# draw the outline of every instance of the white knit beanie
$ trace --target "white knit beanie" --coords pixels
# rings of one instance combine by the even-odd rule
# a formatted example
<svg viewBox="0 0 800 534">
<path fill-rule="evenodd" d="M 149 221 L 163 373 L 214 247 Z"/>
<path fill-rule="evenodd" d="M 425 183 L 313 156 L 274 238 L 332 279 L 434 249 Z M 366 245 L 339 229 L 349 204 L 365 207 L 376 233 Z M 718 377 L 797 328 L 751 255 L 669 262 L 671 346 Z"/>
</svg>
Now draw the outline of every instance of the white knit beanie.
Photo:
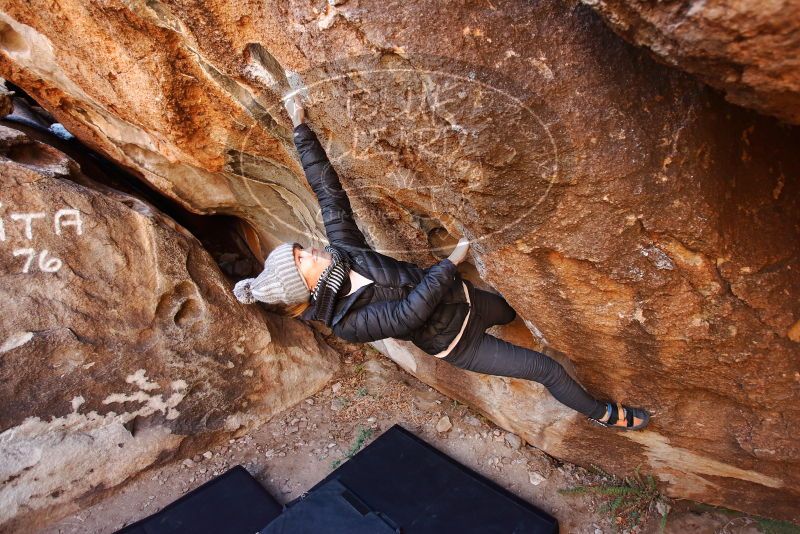
<svg viewBox="0 0 800 534">
<path fill-rule="evenodd" d="M 256 300 L 270 304 L 293 305 L 308 301 L 311 296 L 311 292 L 297 266 L 294 256 L 293 249 L 295 245 L 301 246 L 297 243 L 283 243 L 275 248 L 267 257 L 264 263 L 264 270 L 255 278 L 243 279 L 235 285 L 233 292 L 239 301 L 246 304 L 253 304 Z"/>
</svg>

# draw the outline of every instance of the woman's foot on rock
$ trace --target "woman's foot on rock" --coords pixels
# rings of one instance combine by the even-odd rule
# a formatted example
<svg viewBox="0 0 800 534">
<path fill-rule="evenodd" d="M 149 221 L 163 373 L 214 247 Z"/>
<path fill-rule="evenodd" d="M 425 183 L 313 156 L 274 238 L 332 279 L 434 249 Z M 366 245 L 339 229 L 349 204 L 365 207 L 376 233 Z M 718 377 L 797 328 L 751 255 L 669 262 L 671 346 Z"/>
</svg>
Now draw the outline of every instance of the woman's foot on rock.
<svg viewBox="0 0 800 534">
<path fill-rule="evenodd" d="M 629 408 L 619 403 L 616 404 L 618 414 L 616 422 L 610 425 L 605 421 L 608 421 L 611 415 L 614 406 L 607 402 L 607 407 L 606 412 L 603 417 L 596 420 L 608 426 L 613 426 L 622 428 L 626 428 L 638 427 L 646 420 L 635 415 L 639 410 L 632 411 L 634 412 L 633 423 L 630 427 L 628 425 L 627 417 Z"/>
</svg>

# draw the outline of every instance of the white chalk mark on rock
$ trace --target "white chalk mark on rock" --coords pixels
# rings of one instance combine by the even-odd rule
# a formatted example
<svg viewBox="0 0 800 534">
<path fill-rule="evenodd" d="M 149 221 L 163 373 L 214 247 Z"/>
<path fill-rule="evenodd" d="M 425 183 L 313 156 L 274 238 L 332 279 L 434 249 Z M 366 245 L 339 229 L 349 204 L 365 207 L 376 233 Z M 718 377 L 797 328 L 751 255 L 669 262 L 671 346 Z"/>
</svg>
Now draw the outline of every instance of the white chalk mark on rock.
<svg viewBox="0 0 800 534">
<path fill-rule="evenodd" d="M 101 403 L 106 404 L 132 402 L 138 402 L 144 405 L 140 409 L 134 412 L 126 413 L 132 418 L 136 416 L 148 416 L 158 411 L 165 415 L 168 420 L 176 419 L 181 413 L 174 408 L 185 398 L 187 391 L 187 383 L 181 379 L 172 381 L 170 385 L 173 392 L 165 401 L 162 394 L 151 395 L 146 392 L 158 388 L 158 384 L 148 381 L 144 369 L 139 369 L 133 374 L 126 377 L 126 382 L 136 384 L 141 390 L 131 394 L 115 393 L 107 396 Z"/>
<path fill-rule="evenodd" d="M 29 342 L 34 336 L 33 332 L 21 332 L 14 334 L 7 339 L 0 347 L 0 354 L 4 353 L 19 347 Z"/>
<path fill-rule="evenodd" d="M 35 255 L 35 251 L 30 248 L 22 248 L 13 250 L 12 254 L 15 258 L 22 255 L 29 255 L 22 269 L 21 273 L 29 273 L 32 262 Z"/>
<path fill-rule="evenodd" d="M 157 411 L 167 415 L 167 419 L 175 419 L 181 413 L 173 408 L 182 401 L 185 395 L 184 391 L 174 392 L 165 402 L 161 394 L 151 396 L 141 390 L 133 394 L 111 394 L 102 401 L 103 404 L 122 403 L 134 401 L 143 404 L 141 408 L 135 412 L 131 412 L 131 414 L 145 417 L 151 415 Z"/>
<path fill-rule="evenodd" d="M 83 231 L 82 226 L 82 222 L 79 210 L 75 209 L 68 209 L 64 208 L 57 211 L 54 217 L 54 228 L 56 235 L 61 235 L 62 226 L 74 226 L 77 235 L 82 235 Z M 63 217 L 73 217 L 69 220 L 62 221 Z"/>
<path fill-rule="evenodd" d="M 60 259 L 53 257 L 48 257 L 49 251 L 45 249 L 38 254 L 38 267 L 41 272 L 53 273 L 58 271 L 62 267 L 63 263 Z M 31 248 L 21 248 L 19 249 L 14 249 L 12 253 L 14 257 L 23 255 L 27 255 L 28 257 L 23 266 L 21 271 L 24 275 L 30 272 L 33 261 L 36 256 L 36 251 Z"/>
<path fill-rule="evenodd" d="M 31 240 L 33 239 L 32 227 L 32 223 L 34 219 L 42 219 L 47 215 L 43 212 L 34 212 L 30 213 L 11 213 L 11 219 L 16 221 L 20 220 L 24 221 L 25 235 L 26 239 Z"/>
<path fill-rule="evenodd" d="M 126 377 L 126 382 L 135 384 L 139 388 L 144 391 L 149 391 L 160 388 L 159 384 L 149 381 L 146 376 L 146 369 L 138 369 L 135 373 Z"/>
<path fill-rule="evenodd" d="M 77 412 L 79 407 L 83 404 L 85 403 L 85 401 L 84 397 L 79 395 L 80 396 L 75 396 L 71 401 L 72 412 Z"/>
</svg>

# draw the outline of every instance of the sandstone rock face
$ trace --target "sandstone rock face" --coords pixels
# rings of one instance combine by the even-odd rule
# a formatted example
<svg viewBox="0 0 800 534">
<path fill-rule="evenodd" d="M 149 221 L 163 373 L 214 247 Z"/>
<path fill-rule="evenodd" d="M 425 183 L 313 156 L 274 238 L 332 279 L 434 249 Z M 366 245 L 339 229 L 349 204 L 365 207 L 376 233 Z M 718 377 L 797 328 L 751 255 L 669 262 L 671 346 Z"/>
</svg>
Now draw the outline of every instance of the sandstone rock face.
<svg viewBox="0 0 800 534">
<path fill-rule="evenodd" d="M 250 226 L 253 250 L 261 256 L 277 242 L 290 239 L 316 245 L 322 235 L 318 207 L 302 176 L 291 141 L 291 125 L 280 106 L 280 95 L 291 87 L 303 87 L 310 122 L 327 146 L 366 235 L 381 252 L 425 265 L 433 263 L 431 249 L 464 235 L 472 239 L 472 277 L 502 293 L 518 312 L 519 324 L 541 344 L 568 355 L 581 381 L 595 395 L 646 407 L 656 414 L 647 432 L 623 433 L 597 428 L 550 400 L 537 385 L 461 372 L 390 340 L 379 346 L 426 382 L 471 404 L 526 441 L 562 458 L 627 474 L 637 465 L 657 476 L 667 494 L 800 521 L 800 408 L 795 401 L 800 389 L 800 233 L 798 130 L 728 103 L 693 77 L 662 65 L 616 36 L 588 6 L 551 1 L 528 5 L 508 0 L 483 3 L 351 1 L 320 7 L 315 3 L 147 2 L 91 4 L 68 0 L 55 6 L 36 1 L 1 4 L 0 74 L 25 89 L 78 137 L 135 170 L 157 188 L 196 212 L 236 214 Z"/>
<path fill-rule="evenodd" d="M 7 90 L 5 86 L 4 81 L 0 80 L 0 116 L 5 116 L 11 113 L 13 109 L 12 98 L 13 93 Z"/>
<path fill-rule="evenodd" d="M 82 179 L 74 163 L 52 148 L 32 141 L 18 131 L 0 127 L 0 203 L 0 300 L 3 304 L 0 342 L 0 531 L 27 531 L 100 498 L 150 466 L 206 450 L 208 446 L 260 423 L 320 388 L 336 369 L 335 356 L 306 326 L 241 305 L 231 296 L 229 284 L 195 238 L 138 199 L 108 190 L 100 192 L 65 178 Z"/>
<path fill-rule="evenodd" d="M 633 43 L 647 47 L 661 60 L 693 74 L 705 82 L 724 92 L 728 101 L 775 116 L 793 124 L 800 124 L 800 4 L 790 0 L 771 2 L 733 2 L 722 0 L 695 2 L 652 2 L 636 0 L 581 0 L 596 9 L 616 32 Z"/>
</svg>

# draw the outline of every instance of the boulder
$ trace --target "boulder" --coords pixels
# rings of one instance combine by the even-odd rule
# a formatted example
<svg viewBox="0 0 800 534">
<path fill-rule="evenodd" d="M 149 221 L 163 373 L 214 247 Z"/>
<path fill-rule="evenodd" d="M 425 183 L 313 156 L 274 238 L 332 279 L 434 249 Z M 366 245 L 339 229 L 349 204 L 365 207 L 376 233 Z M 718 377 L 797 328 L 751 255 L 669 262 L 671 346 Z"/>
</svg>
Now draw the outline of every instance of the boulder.
<svg viewBox="0 0 800 534">
<path fill-rule="evenodd" d="M 465 276 L 502 294 L 519 314 L 516 326 L 495 333 L 510 340 L 563 353 L 592 394 L 647 408 L 655 414 L 647 432 L 627 433 L 598 428 L 553 401 L 539 385 L 462 372 L 392 339 L 375 345 L 425 382 L 477 408 L 508 431 L 560 458 L 626 475 L 638 465 L 656 477 L 665 493 L 779 518 L 800 520 L 800 408 L 795 401 L 800 385 L 800 161 L 798 129 L 731 104 L 692 76 L 664 65 L 614 34 L 589 6 L 568 2 L 378 2 L 367 0 L 338 3 L 116 2 L 97 4 L 67 0 L 56 5 L 36 0 L 2 4 L 0 43 L 0 74 L 28 92 L 76 136 L 132 169 L 153 186 L 197 213 L 221 213 L 241 217 L 256 255 L 287 239 L 318 247 L 323 236 L 319 208 L 303 178 L 280 97 L 292 87 L 304 94 L 309 121 L 327 148 L 369 241 L 382 253 L 428 267 L 463 235 L 472 240 L 470 265 L 462 265 Z"/>
<path fill-rule="evenodd" d="M 336 368 L 336 355 L 306 325 L 239 304 L 232 295 L 231 286 L 197 240 L 177 224 L 142 201 L 96 184 L 92 189 L 74 162 L 53 148 L 31 140 L 22 133 L 0 125 L 0 301 L 4 303 L 0 331 L 0 531 L 30 531 L 105 496 L 150 467 L 200 452 L 223 440 L 242 433 L 321 388 Z"/>
<path fill-rule="evenodd" d="M 779 118 L 792 124 L 800 124 L 800 4 L 789 0 L 773 2 L 734 2 L 723 0 L 696 2 L 656 2 L 637 0 L 581 0 L 597 10 L 617 33 L 634 44 L 646 47 L 661 61 L 693 74 L 703 81 L 723 92 L 729 101 Z"/>
<path fill-rule="evenodd" d="M 13 105 L 12 101 L 13 95 L 13 91 L 9 91 L 5 86 L 5 81 L 0 78 L 0 117 L 5 116 L 11 113 L 13 109 Z"/>
</svg>

